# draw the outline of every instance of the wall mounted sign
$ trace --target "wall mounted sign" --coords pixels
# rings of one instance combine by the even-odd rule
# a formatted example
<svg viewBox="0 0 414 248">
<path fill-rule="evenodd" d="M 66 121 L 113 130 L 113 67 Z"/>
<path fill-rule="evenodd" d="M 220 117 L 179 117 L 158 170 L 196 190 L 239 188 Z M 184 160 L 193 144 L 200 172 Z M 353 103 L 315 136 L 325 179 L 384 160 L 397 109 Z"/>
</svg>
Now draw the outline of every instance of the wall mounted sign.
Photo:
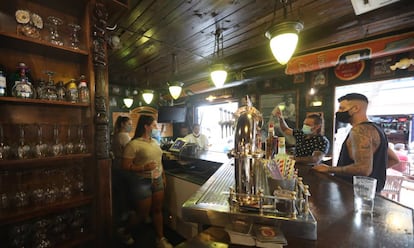
<svg viewBox="0 0 414 248">
<path fill-rule="evenodd" d="M 305 80 L 305 73 L 300 73 L 298 74 L 294 74 L 293 77 L 293 83 L 303 83 Z"/>
<path fill-rule="evenodd" d="M 394 56 L 387 56 L 387 57 L 375 59 L 371 61 L 371 78 L 374 79 L 380 78 L 389 77 L 394 75 L 394 71 L 389 67 L 395 62 L 394 60 Z"/>
<path fill-rule="evenodd" d="M 355 14 L 358 15 L 377 9 L 385 6 L 395 2 L 397 2 L 400 0 L 351 0 L 354 10 Z"/>
<path fill-rule="evenodd" d="M 355 62 L 351 63 L 343 63 L 336 66 L 334 71 L 337 78 L 341 80 L 346 81 L 352 80 L 360 76 L 363 71 L 364 71 L 365 67 L 365 60 Z"/>
<path fill-rule="evenodd" d="M 328 77 L 327 70 L 320 70 L 312 72 L 311 81 L 311 87 L 314 88 L 318 88 L 322 87 L 327 86 L 328 82 Z"/>
<path fill-rule="evenodd" d="M 362 60 L 373 59 L 386 56 L 409 51 L 414 49 L 414 32 L 410 32 L 401 35 L 397 35 L 374 40 L 358 43 L 352 45 L 335 48 L 291 58 L 286 67 L 285 73 L 289 75 L 313 71 L 336 66 L 342 63 L 350 63 Z"/>
</svg>

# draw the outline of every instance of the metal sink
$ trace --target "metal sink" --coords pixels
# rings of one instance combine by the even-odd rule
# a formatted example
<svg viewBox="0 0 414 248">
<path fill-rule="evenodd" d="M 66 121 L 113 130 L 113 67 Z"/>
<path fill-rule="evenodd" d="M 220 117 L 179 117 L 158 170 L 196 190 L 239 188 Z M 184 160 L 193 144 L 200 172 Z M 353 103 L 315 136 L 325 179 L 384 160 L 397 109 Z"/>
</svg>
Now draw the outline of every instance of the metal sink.
<svg viewBox="0 0 414 248">
<path fill-rule="evenodd" d="M 201 185 L 211 177 L 217 170 L 222 164 L 214 162 L 199 160 L 184 161 L 178 160 L 166 160 L 162 162 L 166 172 L 173 175 L 178 176 L 184 179 L 187 179 Z"/>
</svg>

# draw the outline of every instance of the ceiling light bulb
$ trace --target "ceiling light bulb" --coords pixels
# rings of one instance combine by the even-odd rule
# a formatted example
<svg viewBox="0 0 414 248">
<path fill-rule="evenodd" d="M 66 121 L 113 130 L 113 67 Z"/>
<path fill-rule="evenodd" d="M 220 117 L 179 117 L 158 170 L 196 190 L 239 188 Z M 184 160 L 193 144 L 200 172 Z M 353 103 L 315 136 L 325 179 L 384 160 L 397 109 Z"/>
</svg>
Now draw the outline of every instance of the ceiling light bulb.
<svg viewBox="0 0 414 248">
<path fill-rule="evenodd" d="M 296 48 L 298 41 L 298 34 L 303 28 L 303 24 L 299 22 L 293 21 L 287 21 L 276 25 L 266 32 L 266 37 L 270 39 L 270 46 L 273 54 L 276 59 L 280 64 L 284 65 L 289 61 L 293 54 Z"/>
<path fill-rule="evenodd" d="M 227 72 L 225 69 L 223 64 L 216 64 L 212 66 L 211 71 L 211 78 L 216 87 L 219 88 L 223 87 L 227 77 Z"/>
<path fill-rule="evenodd" d="M 133 103 L 133 99 L 130 97 L 126 97 L 123 99 L 124 105 L 128 108 L 130 108 L 131 107 Z"/>
<path fill-rule="evenodd" d="M 153 90 L 144 90 L 142 94 L 142 96 L 144 100 L 147 104 L 150 104 L 153 99 L 154 95 L 154 94 Z"/>
<path fill-rule="evenodd" d="M 180 97 L 182 89 L 183 83 L 178 82 L 175 82 L 167 84 L 169 85 L 169 90 L 170 94 L 174 100 L 178 99 Z"/>
<path fill-rule="evenodd" d="M 294 33 L 284 33 L 272 38 L 270 42 L 270 46 L 273 54 L 276 59 L 279 63 L 283 65 L 287 63 L 290 59 L 295 51 L 298 40 L 298 35 Z"/>
</svg>

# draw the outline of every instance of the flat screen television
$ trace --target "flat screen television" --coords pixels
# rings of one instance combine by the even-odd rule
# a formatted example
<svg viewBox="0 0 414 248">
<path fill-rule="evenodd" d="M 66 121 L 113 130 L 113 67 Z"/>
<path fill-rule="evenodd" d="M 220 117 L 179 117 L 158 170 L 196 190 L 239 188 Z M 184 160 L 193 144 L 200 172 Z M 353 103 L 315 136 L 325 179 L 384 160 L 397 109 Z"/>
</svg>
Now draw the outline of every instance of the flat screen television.
<svg viewBox="0 0 414 248">
<path fill-rule="evenodd" d="M 178 106 L 160 106 L 158 110 L 158 118 L 157 122 L 160 123 L 184 123 L 186 120 L 186 114 L 187 110 L 186 107 Z"/>
</svg>

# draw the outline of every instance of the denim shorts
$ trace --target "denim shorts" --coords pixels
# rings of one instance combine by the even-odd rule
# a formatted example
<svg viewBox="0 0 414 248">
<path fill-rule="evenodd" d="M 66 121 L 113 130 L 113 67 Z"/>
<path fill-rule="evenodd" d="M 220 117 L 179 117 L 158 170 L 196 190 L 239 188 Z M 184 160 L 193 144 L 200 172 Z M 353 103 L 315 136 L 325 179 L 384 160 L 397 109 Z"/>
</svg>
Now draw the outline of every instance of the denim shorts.
<svg viewBox="0 0 414 248">
<path fill-rule="evenodd" d="M 128 173 L 127 179 L 129 187 L 129 191 L 130 195 L 129 198 L 133 201 L 139 200 L 143 200 L 152 196 L 152 194 L 159 191 L 163 191 L 164 189 L 163 177 L 161 175 L 160 177 L 151 179 L 152 178 L 145 178 L 140 176 L 135 173 L 131 172 L 133 173 Z"/>
</svg>

